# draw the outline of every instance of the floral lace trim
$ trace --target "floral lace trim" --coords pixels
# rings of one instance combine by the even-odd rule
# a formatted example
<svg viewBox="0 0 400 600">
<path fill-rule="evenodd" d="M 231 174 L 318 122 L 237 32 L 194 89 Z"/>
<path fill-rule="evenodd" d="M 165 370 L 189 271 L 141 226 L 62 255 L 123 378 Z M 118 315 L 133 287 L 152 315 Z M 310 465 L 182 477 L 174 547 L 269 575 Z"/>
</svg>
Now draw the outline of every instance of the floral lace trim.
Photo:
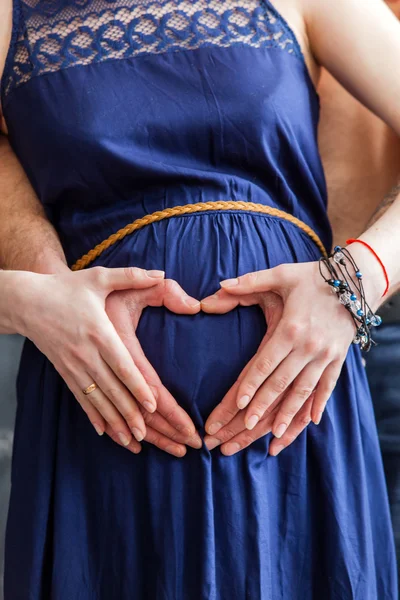
<svg viewBox="0 0 400 600">
<path fill-rule="evenodd" d="M 206 46 L 228 47 L 239 44 L 254 47 L 275 47 L 295 55 L 301 55 L 296 39 L 285 23 L 268 3 L 257 0 L 168 0 L 162 1 L 110 0 L 24 0 L 18 37 L 15 44 L 13 61 L 5 82 L 5 94 L 34 77 L 71 67 L 103 62 L 107 60 L 128 58 L 141 55 L 197 49 Z"/>
</svg>

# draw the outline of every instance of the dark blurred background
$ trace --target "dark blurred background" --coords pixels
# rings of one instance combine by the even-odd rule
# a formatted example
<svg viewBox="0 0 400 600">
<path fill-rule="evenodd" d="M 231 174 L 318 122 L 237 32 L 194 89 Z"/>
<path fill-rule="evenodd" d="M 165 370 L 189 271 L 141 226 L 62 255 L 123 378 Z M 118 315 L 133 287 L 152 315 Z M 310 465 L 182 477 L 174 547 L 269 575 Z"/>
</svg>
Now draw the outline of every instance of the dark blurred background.
<svg viewBox="0 0 400 600">
<path fill-rule="evenodd" d="M 3 587 L 2 583 L 3 577 L 4 549 L 4 536 L 10 488 L 10 474 L 13 431 L 16 404 L 15 389 L 15 383 L 23 341 L 19 336 L 0 336 L 0 600 L 3 600 Z"/>
</svg>

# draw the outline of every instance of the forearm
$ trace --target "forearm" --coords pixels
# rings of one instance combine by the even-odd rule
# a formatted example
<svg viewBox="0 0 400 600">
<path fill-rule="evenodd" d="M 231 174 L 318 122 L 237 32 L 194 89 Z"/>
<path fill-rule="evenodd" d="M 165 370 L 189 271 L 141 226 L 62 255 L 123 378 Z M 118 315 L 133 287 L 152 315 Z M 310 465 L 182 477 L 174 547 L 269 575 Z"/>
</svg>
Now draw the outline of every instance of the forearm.
<svg viewBox="0 0 400 600">
<path fill-rule="evenodd" d="M 383 269 L 371 252 L 360 244 L 351 244 L 351 251 L 356 261 L 358 260 L 365 272 L 364 284 L 370 294 L 375 307 L 382 305 L 391 295 L 400 289 L 400 190 L 397 190 L 396 195 L 393 194 L 384 209 L 363 233 L 358 237 L 371 246 L 380 258 L 386 269 L 389 280 L 389 289 L 386 295 L 382 297 L 386 284 Z"/>
<path fill-rule="evenodd" d="M 0 268 L 18 270 L 33 271 L 41 273 L 54 273 L 67 269 L 64 253 L 56 231 L 48 220 L 42 206 L 18 160 L 5 137 L 0 136 Z"/>
</svg>

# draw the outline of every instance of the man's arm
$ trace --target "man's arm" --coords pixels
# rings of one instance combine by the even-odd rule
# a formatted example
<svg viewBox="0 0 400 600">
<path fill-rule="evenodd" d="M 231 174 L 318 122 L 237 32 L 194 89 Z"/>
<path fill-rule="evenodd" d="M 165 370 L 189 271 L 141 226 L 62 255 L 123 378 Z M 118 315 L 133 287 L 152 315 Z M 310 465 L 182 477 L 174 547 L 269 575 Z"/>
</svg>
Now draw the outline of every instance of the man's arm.
<svg viewBox="0 0 400 600">
<path fill-rule="evenodd" d="M 44 210 L 6 137 L 0 134 L 0 268 L 19 270 L 30 270 L 45 273 L 53 273 L 67 268 L 63 251 L 56 232 L 46 217 Z M 0 5 L 0 79 L 2 75 L 11 38 L 12 24 L 12 0 L 1 0 Z M 0 104 L 0 126 L 4 134 L 6 128 Z"/>
<path fill-rule="evenodd" d="M 43 208 L 18 160 L 5 136 L 0 136 L 0 268 L 18 270 L 34 271 L 40 273 L 56 273 L 67 268 L 64 254 L 57 233 L 47 218 Z"/>
<path fill-rule="evenodd" d="M 396 184 L 388 194 L 387 194 L 382 202 L 373 214 L 367 226 L 368 227 L 372 226 L 389 208 L 395 201 L 400 195 L 400 175 L 398 181 Z"/>
</svg>

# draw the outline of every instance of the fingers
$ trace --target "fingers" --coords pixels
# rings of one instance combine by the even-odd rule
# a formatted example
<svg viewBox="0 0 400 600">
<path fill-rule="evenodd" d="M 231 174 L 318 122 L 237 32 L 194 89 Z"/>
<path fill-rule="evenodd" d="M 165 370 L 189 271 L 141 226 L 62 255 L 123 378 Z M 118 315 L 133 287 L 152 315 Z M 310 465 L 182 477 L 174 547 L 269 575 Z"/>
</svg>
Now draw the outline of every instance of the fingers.
<svg viewBox="0 0 400 600">
<path fill-rule="evenodd" d="M 131 393 L 134 398 L 149 412 L 153 412 L 157 409 L 157 404 L 153 393 L 145 379 L 135 363 L 127 348 L 111 324 L 108 330 L 104 330 L 102 335 L 96 342 L 102 358 L 114 373 L 116 377 Z M 99 373 L 94 373 L 96 383 L 101 374 L 101 370 Z"/>
<path fill-rule="evenodd" d="M 317 386 L 315 397 L 312 408 L 312 420 L 317 426 L 320 422 L 327 403 L 334 390 L 342 368 L 343 361 L 334 361 L 326 368 Z"/>
<path fill-rule="evenodd" d="M 185 445 L 175 442 L 158 431 L 155 430 L 150 427 L 147 428 L 146 442 L 147 442 L 172 455 L 178 458 L 185 456 L 187 451 Z"/>
<path fill-rule="evenodd" d="M 181 408 L 172 395 L 162 383 L 157 373 L 145 355 L 139 341 L 135 335 L 127 335 L 124 331 L 121 336 L 126 347 L 151 389 L 157 404 L 157 410 L 176 431 L 180 433 L 187 439 L 192 439 L 190 445 L 197 442 L 197 447 L 201 447 L 202 443 L 200 438 L 196 432 L 195 426 L 192 420 L 182 407 Z"/>
<path fill-rule="evenodd" d="M 237 407 L 236 400 L 238 382 L 236 382 L 223 398 L 223 399 L 212 412 L 206 421 L 205 428 L 206 432 L 211 436 L 217 434 L 226 424 L 231 422 L 238 413 L 240 409 Z"/>
<path fill-rule="evenodd" d="M 231 456 L 251 445 L 255 441 L 271 432 L 273 416 L 268 414 L 265 419 L 261 420 L 254 429 L 250 431 L 245 428 L 226 443 L 221 446 L 221 452 L 226 456 Z"/>
<path fill-rule="evenodd" d="M 134 398 L 128 390 L 114 374 L 104 361 L 99 357 L 98 362 L 94 364 L 92 369 L 89 369 L 89 375 L 101 391 L 103 396 L 107 398 L 112 404 L 125 421 L 130 431 L 139 442 L 143 440 L 146 434 L 146 428 L 144 420 L 137 403 Z M 97 390 L 88 396 L 90 402 L 102 402 L 102 397 L 96 397 Z"/>
<path fill-rule="evenodd" d="M 242 297 L 237 297 L 228 293 L 223 288 L 214 294 L 205 298 L 201 302 L 201 308 L 204 313 L 225 314 L 231 311 L 238 306 L 250 306 L 260 303 L 258 298 L 255 294 Z"/>
<path fill-rule="evenodd" d="M 273 424 L 272 431 L 275 437 L 279 439 L 283 435 L 295 416 L 299 411 L 314 391 L 322 375 L 326 366 L 324 362 L 315 361 L 307 365 L 294 381 L 286 397 L 279 406 L 275 420 Z"/>
<path fill-rule="evenodd" d="M 287 429 L 281 438 L 272 438 L 269 448 L 269 454 L 272 456 L 276 456 L 283 450 L 293 443 L 309 424 L 311 421 L 311 410 L 313 403 L 315 391 L 308 399 L 300 410 L 296 415 Z"/>
<path fill-rule="evenodd" d="M 164 279 L 165 275 L 164 271 L 154 270 L 146 270 L 135 267 L 115 268 L 93 267 L 89 272 L 96 286 L 101 288 L 109 294 L 113 291 L 131 289 L 142 289 L 152 287 L 157 285 Z"/>
<path fill-rule="evenodd" d="M 76 384 L 72 377 L 69 377 L 67 373 L 59 371 L 65 382 L 72 393 L 88 417 L 95 430 L 99 436 L 103 435 L 106 429 L 106 423 L 103 417 L 82 392 Z"/>
<path fill-rule="evenodd" d="M 238 387 L 252 366 L 257 356 L 254 356 L 249 363 L 245 366 L 234 385 L 229 390 L 219 405 L 212 411 L 207 420 L 205 426 L 206 432 L 210 435 L 215 435 L 219 430 L 233 419 L 239 411 L 236 401 Z M 261 350 L 265 345 L 267 343 L 270 336 L 270 330 L 268 330 L 261 343 L 259 349 Z"/>
<path fill-rule="evenodd" d="M 176 281 L 169 279 L 165 280 L 161 299 L 155 298 L 155 294 L 148 294 L 148 306 L 156 306 L 163 305 L 174 313 L 181 314 L 195 314 L 200 312 L 201 306 L 200 301 L 188 295 Z"/>
<path fill-rule="evenodd" d="M 270 269 L 248 273 L 239 277 L 222 281 L 221 282 L 221 287 L 226 291 L 233 295 L 251 294 L 272 291 L 276 291 L 285 286 L 288 285 L 288 268 L 284 269 L 280 268 L 283 266 L 287 267 L 288 265 L 280 265 L 280 266 Z"/>
<path fill-rule="evenodd" d="M 190 435 L 186 435 L 176 430 L 158 411 L 152 414 L 143 411 L 143 416 L 147 426 L 147 430 L 151 429 L 161 434 L 170 440 L 170 442 L 176 442 L 179 444 L 183 444 L 199 450 L 202 446 L 202 442 L 200 437 L 197 433 Z M 145 441 L 148 441 L 147 436 Z"/>
<path fill-rule="evenodd" d="M 106 430 L 105 430 L 107 434 L 114 442 L 135 454 L 136 454 L 140 453 L 141 449 L 142 449 L 140 444 L 133 438 L 131 438 L 130 444 L 126 445 L 125 445 L 121 442 L 117 433 L 113 431 L 110 425 L 106 423 Z"/>
<path fill-rule="evenodd" d="M 84 375 L 72 376 L 63 372 L 62 376 L 65 381 L 79 403 L 88 416 L 99 435 L 103 433 L 107 430 L 107 424 L 113 430 L 119 441 L 124 447 L 128 447 L 132 441 L 132 436 L 126 423 L 120 414 L 117 410 L 99 388 L 95 389 L 91 394 L 85 396 L 82 390 L 86 388 L 93 383 L 89 375 Z"/>
<path fill-rule="evenodd" d="M 244 412 L 241 411 L 226 425 L 219 430 L 214 436 L 206 435 L 204 441 L 209 451 L 210 451 L 220 445 L 225 445 L 220 449 L 226 454 L 227 445 L 231 443 L 237 442 L 237 436 L 243 433 L 245 438 L 254 440 L 261 436 L 258 432 L 263 431 L 263 435 L 270 432 L 273 421 L 276 413 L 266 415 L 266 416 L 255 430 L 252 429 L 251 436 L 246 437 L 250 432 L 246 429 L 244 421 Z"/>
<path fill-rule="evenodd" d="M 269 387 L 272 399 L 270 403 L 281 393 L 286 389 L 293 379 L 290 378 L 292 374 L 298 372 L 300 357 L 296 357 L 288 366 L 290 370 L 287 374 L 284 372 L 275 373 L 277 368 L 288 355 L 292 349 L 292 345 L 289 339 L 279 335 L 279 326 L 267 343 L 261 347 L 255 356 L 251 366 L 246 375 L 241 382 L 238 389 L 237 398 L 237 404 L 240 409 L 247 407 L 253 399 L 257 392 L 268 378 L 274 374 L 274 378 Z M 269 405 L 268 403 L 263 411 L 259 406 L 259 401 L 256 408 L 260 410 L 259 417 L 261 417 Z M 258 410 L 253 412 L 258 415 Z M 301 364 L 303 369 L 304 363 Z"/>
</svg>

